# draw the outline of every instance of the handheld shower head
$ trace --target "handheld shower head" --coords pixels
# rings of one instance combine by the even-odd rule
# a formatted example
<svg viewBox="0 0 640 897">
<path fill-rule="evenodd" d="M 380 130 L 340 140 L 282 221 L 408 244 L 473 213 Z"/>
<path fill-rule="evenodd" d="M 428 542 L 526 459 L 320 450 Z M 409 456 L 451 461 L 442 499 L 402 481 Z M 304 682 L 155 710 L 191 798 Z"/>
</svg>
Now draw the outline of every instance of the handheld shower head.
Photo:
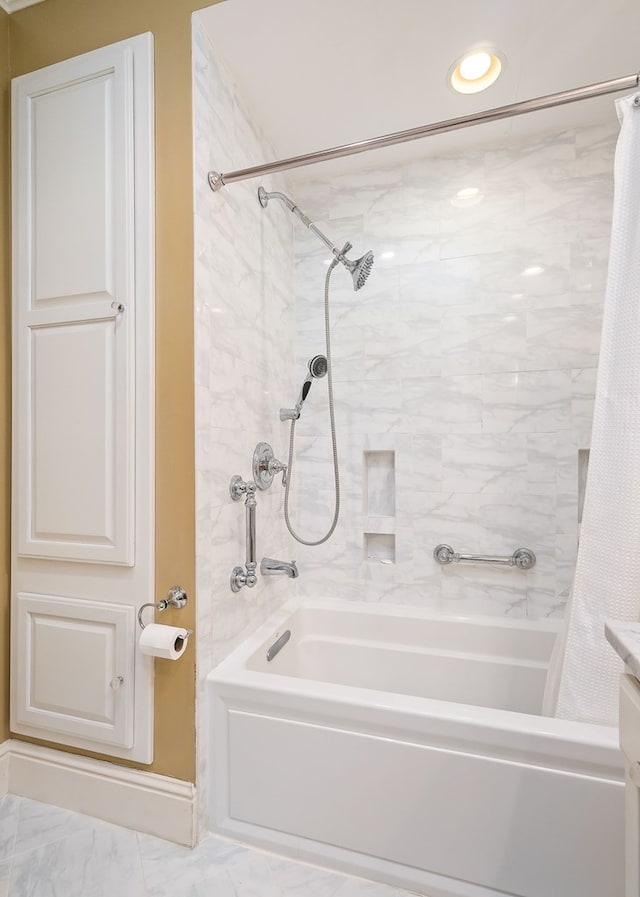
<svg viewBox="0 0 640 897">
<path fill-rule="evenodd" d="M 308 365 L 308 373 L 302 385 L 299 397 L 297 402 L 295 408 L 280 408 L 280 419 L 283 421 L 292 419 L 296 420 L 299 418 L 302 406 L 307 397 L 314 379 L 322 378 L 327 374 L 328 368 L 328 362 L 326 356 L 322 355 L 316 355 L 309 360 Z"/>
<path fill-rule="evenodd" d="M 314 378 L 322 378 L 327 374 L 328 364 L 326 356 L 322 355 L 315 355 L 308 363 L 309 374 Z"/>
<path fill-rule="evenodd" d="M 313 379 L 318 379 L 323 377 L 327 374 L 328 366 L 327 358 L 323 355 L 316 355 L 309 360 L 308 365 L 308 373 L 303 384 L 298 402 L 296 407 L 300 408 L 306 399 L 312 384 Z"/>
</svg>

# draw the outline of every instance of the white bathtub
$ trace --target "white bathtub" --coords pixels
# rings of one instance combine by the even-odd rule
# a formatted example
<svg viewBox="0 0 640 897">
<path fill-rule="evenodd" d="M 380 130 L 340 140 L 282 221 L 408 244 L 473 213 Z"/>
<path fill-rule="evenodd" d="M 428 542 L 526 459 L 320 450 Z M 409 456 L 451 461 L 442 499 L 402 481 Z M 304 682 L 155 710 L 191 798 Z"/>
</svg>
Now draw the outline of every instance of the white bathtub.
<svg viewBox="0 0 640 897">
<path fill-rule="evenodd" d="M 557 629 L 549 622 L 435 616 L 412 608 L 360 606 L 345 602 L 306 602 L 287 605 L 209 675 L 212 760 L 210 819 L 215 831 L 291 855 L 438 897 L 623 897 L 624 771 L 617 730 L 539 717 L 548 660 Z M 270 663 L 266 651 L 286 629 L 292 637 Z"/>
</svg>

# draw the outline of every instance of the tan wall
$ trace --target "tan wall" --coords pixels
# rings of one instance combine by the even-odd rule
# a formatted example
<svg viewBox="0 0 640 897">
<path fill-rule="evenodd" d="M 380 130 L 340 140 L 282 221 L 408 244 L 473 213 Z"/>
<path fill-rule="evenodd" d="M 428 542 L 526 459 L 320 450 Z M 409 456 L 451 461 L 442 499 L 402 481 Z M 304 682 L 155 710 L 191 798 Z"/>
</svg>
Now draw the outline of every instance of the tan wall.
<svg viewBox="0 0 640 897">
<path fill-rule="evenodd" d="M 163 617 L 163 621 L 195 628 L 195 538 L 193 377 L 193 225 L 191 79 L 191 12 L 204 4 L 191 0 L 49 0 L 11 15 L 9 27 L 11 75 L 16 76 L 149 30 L 155 35 L 156 148 L 156 406 L 157 441 L 156 460 L 156 587 L 158 595 L 177 582 L 186 588 L 193 600 L 176 618 Z M 194 782 L 195 770 L 195 644 L 178 664 L 156 663 L 154 771 Z"/>
<path fill-rule="evenodd" d="M 9 727 L 8 692 L 9 688 L 9 590 L 10 544 L 10 362 L 11 345 L 10 324 L 10 274 L 9 257 L 10 235 L 9 156 L 9 48 L 8 15 L 0 9 L 0 743 L 8 737 Z"/>
</svg>

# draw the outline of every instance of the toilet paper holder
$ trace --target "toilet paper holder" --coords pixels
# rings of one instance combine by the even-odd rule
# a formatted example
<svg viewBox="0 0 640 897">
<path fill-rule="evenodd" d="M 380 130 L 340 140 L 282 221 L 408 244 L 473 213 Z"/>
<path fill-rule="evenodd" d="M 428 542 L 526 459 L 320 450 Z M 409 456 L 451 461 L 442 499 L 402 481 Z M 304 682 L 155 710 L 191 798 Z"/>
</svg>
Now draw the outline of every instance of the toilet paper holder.
<svg viewBox="0 0 640 897">
<path fill-rule="evenodd" d="M 160 612 L 164 611 L 169 607 L 180 609 L 186 606 L 188 599 L 186 591 L 181 586 L 172 586 L 168 592 L 166 598 L 160 600 L 156 603 L 146 603 L 141 606 L 138 612 L 138 624 L 143 631 L 146 625 L 143 621 L 142 617 L 143 611 L 148 607 Z M 188 638 L 193 634 L 192 630 L 186 630 L 186 638 Z"/>
</svg>

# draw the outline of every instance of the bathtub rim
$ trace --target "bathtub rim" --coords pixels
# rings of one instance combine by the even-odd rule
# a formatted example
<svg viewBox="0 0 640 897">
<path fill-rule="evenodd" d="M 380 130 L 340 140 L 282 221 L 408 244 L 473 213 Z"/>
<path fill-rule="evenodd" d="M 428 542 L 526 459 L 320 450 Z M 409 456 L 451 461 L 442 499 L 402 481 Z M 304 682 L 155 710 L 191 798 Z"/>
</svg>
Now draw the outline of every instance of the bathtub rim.
<svg viewBox="0 0 640 897">
<path fill-rule="evenodd" d="M 287 601 L 250 635 L 244 639 L 209 673 L 207 678 L 217 671 L 229 668 L 246 669 L 246 664 L 254 654 L 269 647 L 276 635 L 296 613 L 305 610 L 380 617 L 390 617 L 403 620 L 414 618 L 421 620 L 456 624 L 463 623 L 470 626 L 487 627 L 516 631 L 529 630 L 558 635 L 563 620 L 543 618 L 534 620 L 523 618 L 505 618 L 486 615 L 442 614 L 431 610 L 410 605 L 375 605 L 364 602 L 352 602 L 336 599 L 299 598 L 295 597 Z"/>
<path fill-rule="evenodd" d="M 356 724 L 365 726 L 371 735 L 393 731 L 395 735 L 419 732 L 464 752 L 483 753 L 499 739 L 498 757 L 507 761 L 522 762 L 620 782 L 625 778 L 617 728 L 429 698 L 412 696 L 379 690 L 248 669 L 246 664 L 255 653 L 267 647 L 296 611 L 312 610 L 400 617 L 414 616 L 420 619 L 517 629 L 523 629 L 523 621 L 472 615 L 443 615 L 422 608 L 394 605 L 390 608 L 330 599 L 293 599 L 288 601 L 207 675 L 207 691 L 219 699 L 252 712 L 259 712 L 267 706 L 278 712 L 310 721 L 320 714 L 321 723 L 354 729 Z M 544 632 L 558 632 L 562 621 L 538 620 L 524 624 Z M 310 701 L 314 707 L 313 713 L 309 712 Z"/>
</svg>

